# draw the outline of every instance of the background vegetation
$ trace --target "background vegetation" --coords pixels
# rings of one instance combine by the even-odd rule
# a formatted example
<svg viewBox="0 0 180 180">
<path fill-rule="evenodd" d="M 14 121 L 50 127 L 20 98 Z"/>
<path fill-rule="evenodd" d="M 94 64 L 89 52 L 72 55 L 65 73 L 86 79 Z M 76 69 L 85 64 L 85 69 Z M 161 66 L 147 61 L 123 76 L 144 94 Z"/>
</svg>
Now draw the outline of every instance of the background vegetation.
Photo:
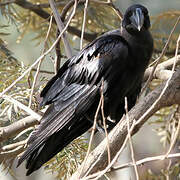
<svg viewBox="0 0 180 180">
<path fill-rule="evenodd" d="M 14 176 L 11 166 L 19 154 L 24 151 L 27 138 L 34 127 L 34 125 L 39 122 L 33 118 L 40 119 L 43 109 L 39 110 L 38 106 L 40 99 L 39 94 L 49 78 L 52 76 L 68 57 L 66 51 L 66 47 L 61 39 L 53 49 L 46 56 L 46 53 L 60 34 L 57 27 L 51 8 L 48 0 L 28 0 L 0 0 L 0 7 L 1 16 L 0 29 L 0 93 L 0 129 L 0 164 Z M 116 1 L 112 1 L 90 0 L 87 5 L 87 0 L 80 0 L 75 10 L 75 15 L 71 18 L 74 6 L 74 0 L 62 0 L 56 2 L 56 6 L 61 14 L 61 18 L 65 25 L 70 22 L 67 28 L 67 40 L 70 45 L 73 54 L 80 50 L 80 45 L 83 41 L 83 46 L 97 37 L 106 31 L 119 28 L 123 10 L 117 6 Z M 179 53 L 178 45 L 178 41 L 180 26 L 179 24 L 180 10 L 165 11 L 151 18 L 152 26 L 151 31 L 154 38 L 155 46 L 154 53 L 152 57 L 150 67 L 154 66 L 155 62 L 161 63 L 165 62 L 174 57 L 176 51 L 176 59 L 180 58 L 177 54 Z M 161 137 L 160 142 L 165 152 L 159 152 L 159 155 L 168 152 L 170 146 L 171 153 L 179 153 L 179 132 L 180 110 L 179 105 L 175 104 L 169 107 L 165 107 L 161 109 L 154 114 L 154 119 L 149 122 L 155 124 L 156 135 Z M 84 137 L 80 137 L 47 163 L 45 166 L 46 172 L 53 172 L 57 179 L 69 179 L 78 166 L 83 160 L 87 151 L 88 143 Z M 180 161 L 179 156 L 175 158 L 167 158 L 167 160 L 159 161 L 159 166 L 158 170 L 152 170 L 153 163 L 146 167 L 139 166 L 138 171 L 140 179 L 144 180 L 163 179 L 180 179 Z M 17 52 L 9 49 L 14 43 L 20 43 L 28 37 L 29 41 L 33 41 L 34 49 L 38 48 L 40 58 L 28 57 L 23 61 L 16 56 Z M 161 84 L 167 78 L 163 75 L 161 76 L 152 76 L 151 80 L 145 90 L 144 96 Z M 5 40 L 14 33 L 18 34 L 15 42 L 7 43 Z M 171 64 L 166 70 L 166 75 L 170 72 Z M 179 69 L 179 60 L 176 64 L 176 69 Z M 23 47 L 19 53 L 24 53 Z M 85 28 L 81 27 L 85 21 Z M 167 166 L 163 166 L 164 161 Z M 106 175 L 110 176 L 111 172 Z M 83 17 L 86 13 L 86 18 Z"/>
</svg>

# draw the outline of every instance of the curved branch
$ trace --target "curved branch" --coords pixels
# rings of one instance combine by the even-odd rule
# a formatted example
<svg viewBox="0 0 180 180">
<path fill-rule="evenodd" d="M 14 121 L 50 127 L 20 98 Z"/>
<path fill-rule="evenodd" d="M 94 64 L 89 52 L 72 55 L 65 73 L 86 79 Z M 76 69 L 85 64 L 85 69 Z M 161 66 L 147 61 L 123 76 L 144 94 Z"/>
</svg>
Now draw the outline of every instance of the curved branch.
<svg viewBox="0 0 180 180">
<path fill-rule="evenodd" d="M 5 127 L 1 127 L 0 130 L 0 142 L 1 142 L 19 133 L 25 129 L 26 129 L 39 123 L 39 121 L 33 117 L 31 116 L 27 116 L 29 117 L 23 118 L 23 119 L 16 122 L 10 125 Z"/>
<path fill-rule="evenodd" d="M 153 75 L 153 78 L 161 79 L 163 80 L 167 80 L 169 76 L 169 72 L 167 71 L 165 73 L 165 70 L 169 70 L 172 68 L 174 61 L 176 58 L 176 57 L 175 57 L 168 59 L 169 60 L 163 62 L 159 64 L 158 65 Z M 153 67 L 148 67 L 150 68 L 147 68 L 144 75 L 144 79 L 142 80 L 146 81 L 147 81 L 147 80 L 151 73 L 153 69 Z M 180 55 L 177 56 L 176 65 L 176 66 L 179 65 L 180 65 Z"/>
</svg>

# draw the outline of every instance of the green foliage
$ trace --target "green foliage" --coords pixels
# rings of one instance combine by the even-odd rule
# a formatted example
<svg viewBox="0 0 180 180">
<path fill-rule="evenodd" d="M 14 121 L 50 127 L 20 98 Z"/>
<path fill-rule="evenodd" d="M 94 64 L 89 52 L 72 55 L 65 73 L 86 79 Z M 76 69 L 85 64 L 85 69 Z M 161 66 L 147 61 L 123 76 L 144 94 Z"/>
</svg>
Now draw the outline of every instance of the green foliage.
<svg viewBox="0 0 180 180">
<path fill-rule="evenodd" d="M 159 124 L 160 126 L 160 127 L 156 129 L 158 137 L 159 136 L 161 136 L 160 142 L 162 143 L 164 147 L 165 147 L 171 143 L 169 142 L 171 142 L 175 132 L 176 132 L 177 127 L 179 119 L 179 117 L 178 119 L 180 113 L 179 111 L 179 107 L 178 105 L 174 105 L 170 107 L 166 107 L 162 109 L 157 112 L 156 112 L 155 116 L 157 117 L 157 120 L 153 122 L 156 124 Z"/>
<path fill-rule="evenodd" d="M 90 2 L 87 11 L 86 30 L 87 32 L 91 32 L 102 33 L 115 28 L 119 28 L 120 23 L 118 17 L 110 7 L 101 5 L 94 2 Z M 84 6 L 85 5 L 80 5 L 82 6 L 78 7 L 76 15 L 73 20 L 71 25 L 78 28 L 79 29 L 81 28 L 83 20 Z M 110 14 L 112 15 L 109 15 Z M 95 17 L 97 18 L 94 18 Z"/>
<path fill-rule="evenodd" d="M 169 34 L 172 29 L 172 28 L 180 15 L 180 10 L 175 10 L 173 11 L 167 11 L 160 14 L 158 16 L 152 17 L 152 28 L 151 28 L 153 33 L 153 37 L 155 41 L 155 51 L 160 53 L 166 42 L 168 38 Z M 179 31 L 180 25 L 179 23 L 178 25 L 175 32 L 172 37 L 168 47 L 167 54 L 174 55 L 175 50 L 176 46 L 176 42 L 179 35 Z"/>
<path fill-rule="evenodd" d="M 0 46 L 4 48 L 1 48 L 0 51 L 1 56 L 0 57 L 0 82 L 2 82 L 0 85 L 0 90 L 1 92 L 13 82 L 24 72 L 25 68 L 24 66 L 19 64 L 17 61 L 12 55 L 11 51 L 10 51 L 7 49 L 2 41 L 0 44 Z M 0 120 L 4 119 L 3 120 L 2 122 L 5 122 L 4 118 L 5 112 L 7 116 L 7 120 L 11 120 L 11 122 L 15 119 L 16 119 L 19 113 L 19 110 L 16 105 L 9 103 L 6 101 L 2 99 L 1 100 L 0 106 L 3 110 L 0 114 Z M 23 103 L 27 101 L 25 98 L 28 90 L 26 81 L 27 77 L 25 77 L 15 86 L 13 88 L 9 93 L 12 97 L 18 97 Z M 22 84 L 25 84 L 25 86 L 22 86 Z M 13 117 L 14 114 L 14 118 Z"/>
<path fill-rule="evenodd" d="M 168 180 L 166 179 L 175 180 L 180 180 L 180 161 L 175 162 L 177 161 L 175 161 L 171 166 L 166 169 L 163 169 L 159 172 L 153 172 L 153 171 L 149 169 L 143 176 L 141 176 L 140 180 Z"/>
<path fill-rule="evenodd" d="M 24 8 L 20 7 L 15 4 L 9 4 L 1 7 L 0 10 L 3 16 L 12 23 L 16 25 L 17 29 L 20 33 L 19 37 L 17 39 L 18 44 L 21 41 L 25 35 L 29 33 L 33 33 L 34 35 L 33 41 L 34 40 L 36 40 L 37 44 L 38 44 L 44 41 L 49 25 L 49 20 L 51 19 L 44 19 L 36 14 L 30 10 L 25 10 Z M 114 27 L 118 28 L 120 24 L 118 18 L 115 14 L 113 10 L 107 6 L 99 5 L 97 7 L 97 3 L 91 2 L 90 1 L 87 12 L 86 30 L 87 32 L 91 32 L 102 33 L 114 28 Z M 78 29 L 81 29 L 83 19 L 84 7 L 84 6 L 81 2 L 76 11 L 76 14 L 72 21 L 70 25 Z M 53 24 L 51 32 L 48 38 L 48 44 L 52 44 L 56 37 L 56 26 L 57 25 Z M 60 1 L 63 2 L 58 6 L 60 13 L 62 10 L 69 1 L 65 0 Z M 34 1 L 32 0 L 28 2 L 34 3 L 34 5 L 37 5 L 43 3 L 47 3 L 49 2 L 45 0 L 43 1 Z M 44 9 L 43 10 L 50 14 L 51 12 L 50 8 L 48 7 Z M 108 16 L 110 12 L 111 16 Z"/>
<path fill-rule="evenodd" d="M 52 173 L 56 174 L 56 178 L 60 180 L 61 179 L 69 179 L 74 172 L 75 172 L 77 168 L 81 163 L 84 159 L 86 154 L 87 148 L 87 140 L 81 137 L 80 137 L 76 139 L 70 144 L 60 152 L 53 158 L 47 162 L 44 166 L 48 173 Z"/>
</svg>

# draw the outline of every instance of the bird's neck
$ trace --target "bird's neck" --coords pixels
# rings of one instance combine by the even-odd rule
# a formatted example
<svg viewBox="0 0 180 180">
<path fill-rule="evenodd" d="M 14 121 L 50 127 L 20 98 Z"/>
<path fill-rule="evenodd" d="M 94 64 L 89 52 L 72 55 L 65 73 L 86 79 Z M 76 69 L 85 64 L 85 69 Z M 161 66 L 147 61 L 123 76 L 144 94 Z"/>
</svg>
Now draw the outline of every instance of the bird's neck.
<svg viewBox="0 0 180 180">
<path fill-rule="evenodd" d="M 137 62 L 135 63 L 138 64 L 138 62 L 141 67 L 143 62 L 145 67 L 147 66 L 152 55 L 153 49 L 153 40 L 151 35 L 149 31 L 148 30 L 140 31 L 142 32 L 132 33 L 129 32 L 124 28 L 121 29 L 121 34 L 123 38 L 127 41 L 131 50 L 132 59 Z M 144 60 L 142 63 L 142 59 L 144 59 Z M 132 58 L 135 57 L 137 58 Z"/>
<path fill-rule="evenodd" d="M 150 42 L 151 43 L 153 44 L 153 40 L 149 31 L 148 30 L 144 30 L 139 32 L 135 31 L 137 32 L 128 32 L 125 28 L 121 28 L 121 34 L 124 38 L 130 45 L 132 44 L 134 48 L 134 44 L 145 45 L 146 47 L 146 43 L 148 46 Z"/>
</svg>

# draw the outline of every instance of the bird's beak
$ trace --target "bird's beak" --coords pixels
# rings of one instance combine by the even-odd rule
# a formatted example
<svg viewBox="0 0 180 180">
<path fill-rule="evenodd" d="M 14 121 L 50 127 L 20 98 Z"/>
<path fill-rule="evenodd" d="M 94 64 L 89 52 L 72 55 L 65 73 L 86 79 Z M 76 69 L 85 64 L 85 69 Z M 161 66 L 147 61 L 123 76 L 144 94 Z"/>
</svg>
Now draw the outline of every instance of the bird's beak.
<svg viewBox="0 0 180 180">
<path fill-rule="evenodd" d="M 141 9 L 140 8 L 136 8 L 136 11 L 132 13 L 134 14 L 130 17 L 130 19 L 132 24 L 140 31 L 144 23 L 144 15 Z"/>
</svg>

